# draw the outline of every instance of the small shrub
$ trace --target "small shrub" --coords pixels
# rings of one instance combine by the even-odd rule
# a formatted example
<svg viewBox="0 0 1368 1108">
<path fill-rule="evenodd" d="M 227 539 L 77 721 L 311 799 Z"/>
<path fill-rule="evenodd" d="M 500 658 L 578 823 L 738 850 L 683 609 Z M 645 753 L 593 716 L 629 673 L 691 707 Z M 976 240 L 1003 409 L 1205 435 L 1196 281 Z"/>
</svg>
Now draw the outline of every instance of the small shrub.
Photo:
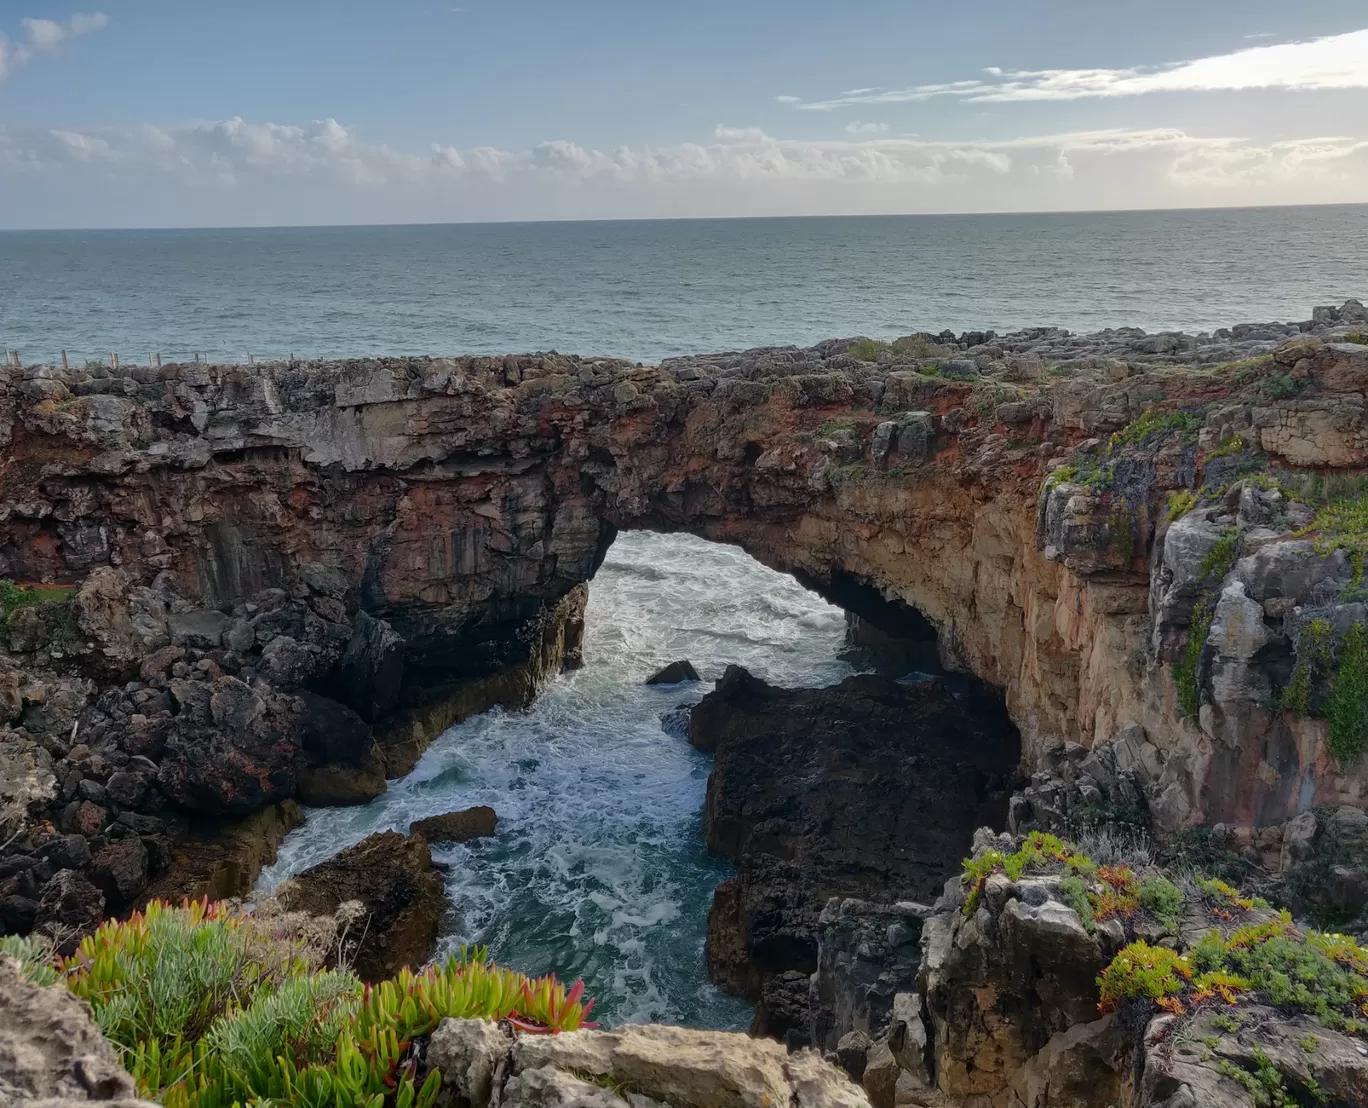
<svg viewBox="0 0 1368 1108">
<path fill-rule="evenodd" d="M 1196 492 L 1186 489 L 1171 491 L 1168 498 L 1167 514 L 1169 521 L 1176 521 L 1196 506 L 1198 499 Z"/>
<path fill-rule="evenodd" d="M 1183 893 L 1173 882 L 1161 874 L 1155 874 L 1146 877 L 1140 884 L 1139 897 L 1141 906 L 1163 924 L 1168 931 L 1176 932 L 1180 924 L 1184 905 Z"/>
<path fill-rule="evenodd" d="M 1206 424 L 1206 409 L 1194 409 L 1166 413 L 1150 410 L 1110 437 L 1108 449 L 1109 455 L 1119 446 L 1144 442 L 1150 439 L 1178 435 L 1185 441 L 1195 441 L 1196 433 Z"/>
<path fill-rule="evenodd" d="M 21 971 L 27 979 L 40 986 L 54 985 L 60 978 L 52 964 L 54 952 L 50 944 L 38 936 L 22 937 L 15 935 L 0 936 L 0 955 L 7 955 L 19 961 Z"/>
<path fill-rule="evenodd" d="M 1188 636 L 1181 655 L 1172 670 L 1177 690 L 1180 711 L 1186 717 L 1195 719 L 1199 713 L 1201 689 L 1199 679 L 1201 657 L 1214 616 L 1215 603 L 1213 597 L 1207 596 L 1198 603 L 1194 610 Z"/>
<path fill-rule="evenodd" d="M 567 989 L 551 977 L 533 980 L 488 962 L 483 949 L 463 952 L 416 975 L 407 969 L 388 981 L 365 987 L 347 970 L 318 971 L 313 935 L 291 932 L 289 916 L 269 915 L 262 921 L 231 907 L 193 903 L 177 908 L 156 901 L 126 921 L 107 921 L 58 967 L 72 991 L 88 1000 L 99 1026 L 118 1048 L 142 1095 L 157 1099 L 168 1108 L 230 1108 L 234 1105 L 272 1103 L 310 1108 L 434 1108 L 442 1077 L 435 1071 L 418 1085 L 418 1060 L 410 1045 L 447 1017 L 505 1020 L 527 1033 L 547 1033 L 584 1027 L 593 1002 L 584 1000 L 582 982 Z"/>
<path fill-rule="evenodd" d="M 1326 715 L 1329 725 L 1328 746 L 1341 766 L 1350 766 L 1358 761 L 1368 743 L 1368 626 L 1358 622 L 1350 628 L 1341 647 L 1340 658 L 1326 704 Z"/>
<path fill-rule="evenodd" d="M 865 337 L 859 339 L 846 348 L 846 353 L 851 356 L 863 361 L 877 362 L 884 351 L 888 349 L 887 344 Z"/>
<path fill-rule="evenodd" d="M 1268 399 L 1274 400 L 1290 398 L 1300 392 L 1302 386 L 1296 379 L 1285 373 L 1279 373 L 1266 377 L 1258 386 L 1260 394 Z"/>
<path fill-rule="evenodd" d="M 1308 621 L 1297 633 L 1295 644 L 1295 662 L 1292 674 L 1280 697 L 1279 705 L 1283 710 L 1304 714 L 1308 711 L 1312 686 L 1316 679 L 1327 672 L 1333 663 L 1333 656 L 1331 648 L 1331 625 L 1326 619 L 1317 618 Z"/>
<path fill-rule="evenodd" d="M 1319 508 L 1311 525 L 1297 534 L 1314 536 L 1313 543 L 1317 553 L 1328 555 L 1338 549 L 1343 549 L 1355 571 L 1350 584 L 1363 584 L 1365 577 L 1365 569 L 1368 565 L 1368 493 L 1362 492 L 1355 495 L 1336 498 Z"/>
<path fill-rule="evenodd" d="M 75 591 L 75 586 L 21 586 L 9 579 L 0 579 L 0 608 L 6 618 L 14 611 L 22 607 L 53 601 L 63 601 L 69 599 Z"/>
<path fill-rule="evenodd" d="M 1237 561 L 1239 534 L 1237 528 L 1228 528 L 1222 531 L 1216 542 L 1201 562 L 1200 573 L 1204 579 L 1222 581 Z"/>
<path fill-rule="evenodd" d="M 1130 944 L 1119 952 L 1097 980 L 1101 997 L 1100 1010 L 1109 1012 L 1126 999 L 1143 998 L 1158 1002 L 1182 993 L 1192 980 L 1193 970 L 1187 958 L 1163 947 L 1153 947 L 1142 940 Z"/>
</svg>

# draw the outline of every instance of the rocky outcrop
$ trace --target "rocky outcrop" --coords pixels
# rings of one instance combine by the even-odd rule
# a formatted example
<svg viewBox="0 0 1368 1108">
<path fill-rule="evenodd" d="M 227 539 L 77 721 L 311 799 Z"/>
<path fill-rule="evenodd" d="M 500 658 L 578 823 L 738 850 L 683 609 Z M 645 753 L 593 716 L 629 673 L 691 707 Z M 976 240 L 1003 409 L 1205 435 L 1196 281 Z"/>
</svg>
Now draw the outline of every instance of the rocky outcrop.
<svg viewBox="0 0 1368 1108">
<path fill-rule="evenodd" d="M 0 576 L 71 589 L 70 598 L 20 606 L 6 621 L 8 677 L 0 676 L 0 817 L 66 824 L 92 840 L 128 815 L 138 823 L 153 881 L 164 856 L 143 818 L 174 824 L 189 803 L 237 815 L 296 795 L 357 800 L 379 785 L 374 762 L 311 764 L 296 712 L 301 689 L 346 705 L 369 727 L 386 776 L 405 773 L 444 726 L 494 703 L 521 703 L 577 652 L 583 591 L 618 527 L 682 530 L 736 544 L 894 633 L 911 613 L 937 633 L 941 661 L 1001 689 L 1022 736 L 1024 769 L 1035 773 L 1066 742 L 1094 749 L 1134 736 L 1135 778 L 1149 814 L 1165 834 L 1195 823 L 1278 826 L 1316 806 L 1365 806 L 1368 777 L 1357 736 L 1346 745 L 1331 735 L 1329 692 L 1351 646 L 1362 530 L 1349 505 L 1368 451 L 1364 414 L 1368 350 L 1354 303 L 1298 324 L 1244 325 L 1201 336 L 1114 331 L 1079 337 L 1053 329 L 912 337 L 893 345 L 843 342 L 670 360 L 657 367 L 556 355 L 85 370 L 6 367 L 0 377 Z M 141 757 L 158 767 L 135 802 L 112 799 L 106 781 Z M 92 756 L 78 774 L 70 754 L 83 746 Z"/>
<path fill-rule="evenodd" d="M 154 1108 L 149 1103 L 138 1099 L 133 1078 L 122 1068 L 113 1046 L 102 1036 L 86 1004 L 61 985 L 41 987 L 26 979 L 17 960 L 0 954 L 0 1107 L 57 1108 L 99 1102 L 112 1108 Z"/>
<path fill-rule="evenodd" d="M 276 893 L 285 910 L 320 917 L 332 916 L 343 904 L 356 903 L 355 946 L 350 952 L 350 966 L 364 981 L 375 982 L 394 976 L 402 967 L 419 968 L 432 957 L 445 900 L 441 879 L 433 870 L 427 841 L 418 835 L 404 836 L 392 831 L 375 834 L 289 880 Z"/>
<path fill-rule="evenodd" d="M 469 841 L 476 838 L 493 836 L 497 825 L 497 814 L 493 808 L 486 806 L 477 806 L 472 808 L 416 820 L 410 825 L 410 834 L 420 835 L 431 844 L 438 844 Z"/>
<path fill-rule="evenodd" d="M 830 897 L 848 897 L 887 901 L 930 899 L 964 856 L 976 824 L 1005 819 L 1011 778 L 1019 756 L 1015 729 L 989 697 L 977 708 L 956 696 L 942 679 L 905 684 L 872 675 L 851 678 L 831 689 L 778 690 L 733 665 L 690 715 L 690 742 L 715 754 L 704 810 L 704 831 L 710 850 L 737 861 L 738 875 L 718 888 L 710 915 L 707 958 L 714 981 L 759 1001 L 753 1030 L 805 1043 L 810 1029 L 809 976 L 818 969 L 819 919 Z M 884 1018 L 892 992 L 876 1001 Z M 919 926 L 904 939 L 915 944 Z"/>
<path fill-rule="evenodd" d="M 444 1020 L 433 1034 L 426 1057 L 429 1065 L 442 1071 L 445 1085 L 474 1108 L 497 1104 L 509 1108 L 715 1108 L 860 1108 L 870 1103 L 859 1088 L 813 1052 L 789 1054 L 776 1043 L 727 1032 L 701 1031 L 663 1025 L 630 1025 L 611 1031 L 583 1030 L 556 1035 L 507 1037 L 499 1027 L 480 1020 Z"/>
</svg>

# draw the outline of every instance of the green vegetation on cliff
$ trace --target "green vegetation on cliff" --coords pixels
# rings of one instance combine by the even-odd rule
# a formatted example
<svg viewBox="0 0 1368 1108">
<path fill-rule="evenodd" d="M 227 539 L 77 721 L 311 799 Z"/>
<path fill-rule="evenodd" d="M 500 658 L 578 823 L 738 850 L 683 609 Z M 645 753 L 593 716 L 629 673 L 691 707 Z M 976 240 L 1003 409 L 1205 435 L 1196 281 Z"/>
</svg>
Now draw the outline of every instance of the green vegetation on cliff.
<svg viewBox="0 0 1368 1108">
<path fill-rule="evenodd" d="M 523 1031 L 548 1033 L 582 1027 L 591 1007 L 580 982 L 568 990 L 552 977 L 533 979 L 489 963 L 482 949 L 463 952 L 415 974 L 408 970 L 378 985 L 366 986 L 344 966 L 325 968 L 346 945 L 316 921 L 299 915 L 261 919 L 228 906 L 198 902 L 176 908 L 157 901 L 125 921 L 108 921 L 81 943 L 73 957 L 48 963 L 37 943 L 23 939 L 15 950 L 31 979 L 45 984 L 58 980 L 89 1002 L 100 1030 L 115 1044 L 143 1094 L 173 1108 L 221 1108 L 254 1102 L 322 1108 L 431 1108 L 441 1087 L 441 1074 L 433 1070 L 419 1085 L 420 1055 L 415 1045 L 446 1017 L 506 1020 Z"/>
</svg>

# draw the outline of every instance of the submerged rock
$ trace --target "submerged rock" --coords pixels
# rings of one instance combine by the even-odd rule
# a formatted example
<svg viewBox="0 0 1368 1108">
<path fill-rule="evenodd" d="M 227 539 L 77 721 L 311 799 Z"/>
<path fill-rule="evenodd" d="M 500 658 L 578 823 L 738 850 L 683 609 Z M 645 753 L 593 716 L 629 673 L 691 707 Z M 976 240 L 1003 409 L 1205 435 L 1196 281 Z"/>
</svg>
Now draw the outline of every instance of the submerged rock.
<svg viewBox="0 0 1368 1108">
<path fill-rule="evenodd" d="M 701 679 L 689 660 L 683 659 L 670 663 L 657 671 L 647 678 L 646 684 L 651 686 L 676 684 L 686 682 L 696 682 Z"/>
<path fill-rule="evenodd" d="M 409 829 L 410 833 L 420 835 L 432 844 L 465 842 L 476 838 L 492 836 L 495 832 L 498 816 L 492 807 L 477 806 L 468 809 L 420 819 L 412 822 Z"/>
</svg>

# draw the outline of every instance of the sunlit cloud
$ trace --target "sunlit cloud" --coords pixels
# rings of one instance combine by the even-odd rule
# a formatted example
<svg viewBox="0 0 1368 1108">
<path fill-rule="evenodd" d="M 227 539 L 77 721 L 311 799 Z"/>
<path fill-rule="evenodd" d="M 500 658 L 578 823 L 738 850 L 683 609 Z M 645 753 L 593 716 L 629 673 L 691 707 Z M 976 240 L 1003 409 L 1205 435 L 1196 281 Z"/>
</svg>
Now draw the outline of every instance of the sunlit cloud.
<svg viewBox="0 0 1368 1108">
<path fill-rule="evenodd" d="M 1154 93 L 1234 91 L 1270 89 L 1297 91 L 1349 89 L 1368 89 L 1368 33 L 1368 29 L 1303 41 L 1253 46 L 1225 54 L 1149 67 L 1003 71 L 999 66 L 985 69 L 986 77 L 898 88 L 852 89 L 831 98 L 810 100 L 788 96 L 782 101 L 808 111 L 827 111 L 856 106 L 913 102 L 949 97 L 974 102 L 1049 101 L 1140 96 Z"/>
</svg>

